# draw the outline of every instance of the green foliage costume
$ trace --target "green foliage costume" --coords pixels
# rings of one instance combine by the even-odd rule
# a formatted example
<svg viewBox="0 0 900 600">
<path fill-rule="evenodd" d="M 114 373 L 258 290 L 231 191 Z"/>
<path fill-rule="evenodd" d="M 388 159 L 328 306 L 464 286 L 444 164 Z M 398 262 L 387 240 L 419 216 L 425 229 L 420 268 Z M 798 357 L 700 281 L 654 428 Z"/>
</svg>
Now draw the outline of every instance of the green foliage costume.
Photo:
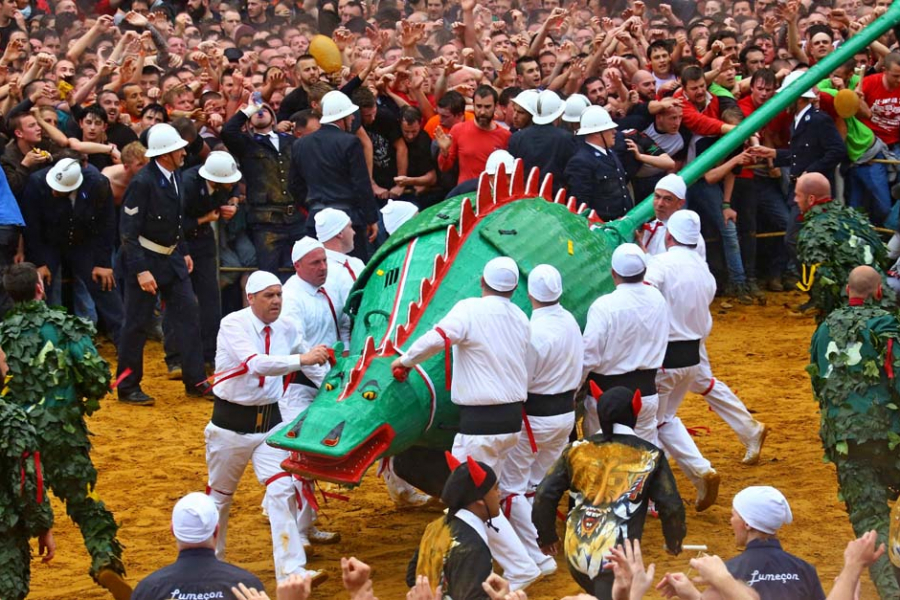
<svg viewBox="0 0 900 600">
<path fill-rule="evenodd" d="M 851 270 L 859 265 L 870 265 L 885 277 L 884 266 L 888 264 L 887 248 L 866 217 L 857 211 L 832 201 L 814 206 L 802 215 L 804 222 L 798 237 L 797 249 L 798 257 L 803 267 L 805 283 L 812 281 L 809 291 L 812 303 L 822 312 L 819 320 L 847 302 L 845 286 Z M 880 305 L 888 308 L 897 306 L 896 294 L 884 283 L 884 297 Z"/>
<path fill-rule="evenodd" d="M 123 575 L 122 547 L 116 538 L 118 527 L 112 515 L 93 493 L 98 476 L 89 455 L 91 445 L 84 417 L 99 409 L 99 400 L 108 393 L 111 377 L 108 364 L 97 352 L 91 340 L 95 330 L 90 322 L 67 314 L 63 309 L 53 309 L 38 300 L 17 304 L 0 326 L 0 345 L 7 354 L 11 378 L 9 384 L 11 399 L 25 407 L 38 436 L 47 485 L 66 505 L 67 514 L 80 528 L 88 551 L 93 559 L 89 574 L 96 580 L 99 570 L 106 568 Z"/>
<path fill-rule="evenodd" d="M 0 597 L 4 600 L 19 600 L 25 598 L 29 591 L 31 550 L 29 544 L 29 539 L 40 535 L 52 527 L 53 516 L 41 477 L 37 435 L 24 410 L 11 402 L 7 397 L 0 399 L 0 475 L 3 479 L 0 485 Z"/>
<path fill-rule="evenodd" d="M 831 313 L 819 327 L 813 337 L 810 350 L 811 364 L 807 367 L 821 412 L 820 434 L 827 459 L 836 464 L 840 493 L 846 505 L 853 529 L 858 536 L 872 529 L 878 530 L 879 542 L 887 542 L 890 518 L 889 502 L 900 494 L 900 453 L 895 449 L 900 441 L 900 371 L 900 323 L 892 313 L 868 304 L 840 308 Z M 900 599 L 900 588 L 888 559 L 885 555 L 871 567 L 870 574 L 882 598 Z"/>
</svg>

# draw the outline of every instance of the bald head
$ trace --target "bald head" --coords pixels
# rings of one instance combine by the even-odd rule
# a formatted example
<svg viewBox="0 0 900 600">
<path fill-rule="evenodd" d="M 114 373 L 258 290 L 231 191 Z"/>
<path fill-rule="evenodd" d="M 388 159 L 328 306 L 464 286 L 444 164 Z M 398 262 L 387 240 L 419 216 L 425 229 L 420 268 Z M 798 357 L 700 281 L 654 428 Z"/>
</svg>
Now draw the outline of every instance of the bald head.
<svg viewBox="0 0 900 600">
<path fill-rule="evenodd" d="M 873 268 L 869 266 L 864 265 L 854 268 L 849 275 L 847 290 L 850 298 L 858 298 L 863 300 L 873 297 L 880 299 L 882 282 L 880 274 Z"/>
<path fill-rule="evenodd" d="M 642 101 L 648 102 L 655 99 L 656 93 L 656 83 L 651 72 L 644 70 L 638 70 L 633 76 L 631 82 L 632 88 L 637 91 Z"/>
<path fill-rule="evenodd" d="M 797 203 L 801 213 L 805 212 L 814 205 L 830 199 L 831 195 L 831 186 L 827 178 L 820 173 L 811 172 L 803 174 L 799 177 L 795 185 L 795 202 Z"/>
</svg>

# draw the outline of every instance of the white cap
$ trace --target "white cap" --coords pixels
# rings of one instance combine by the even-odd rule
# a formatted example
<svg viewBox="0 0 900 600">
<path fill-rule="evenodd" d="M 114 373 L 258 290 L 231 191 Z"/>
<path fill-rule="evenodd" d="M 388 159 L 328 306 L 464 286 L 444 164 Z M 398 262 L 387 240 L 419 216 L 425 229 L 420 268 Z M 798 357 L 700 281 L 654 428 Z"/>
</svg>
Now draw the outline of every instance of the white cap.
<svg viewBox="0 0 900 600">
<path fill-rule="evenodd" d="M 295 242 L 292 249 L 291 258 L 292 263 L 296 263 L 299 261 L 310 252 L 320 248 L 324 250 L 324 247 L 320 241 L 308 236 L 306 236 Z"/>
<path fill-rule="evenodd" d="M 248 294 L 255 294 L 271 286 L 277 285 L 281 286 L 281 281 L 273 274 L 267 271 L 257 270 L 251 274 L 247 281 L 245 292 Z"/>
<path fill-rule="evenodd" d="M 340 210 L 332 208 L 326 208 L 316 213 L 314 218 L 316 230 L 316 236 L 321 243 L 327 241 L 338 235 L 351 221 L 348 215 L 344 212 Z"/>
<path fill-rule="evenodd" d="M 669 219 L 666 225 L 668 231 L 677 242 L 687 245 L 695 245 L 699 243 L 700 239 L 700 220 L 697 212 L 685 209 L 675 211 Z"/>
<path fill-rule="evenodd" d="M 672 173 L 665 176 L 656 183 L 655 190 L 659 190 L 666 191 L 674 195 L 678 198 L 682 200 L 686 198 L 686 191 L 687 187 L 683 178 L 676 174 Z"/>
<path fill-rule="evenodd" d="M 176 539 L 185 543 L 201 543 L 211 538 L 215 532 L 219 519 L 218 511 L 212 498 L 200 492 L 193 492 L 180 499 L 176 504 L 172 513 L 172 529 Z"/>
<path fill-rule="evenodd" d="M 491 289 L 500 292 L 508 292 L 514 290 L 518 284 L 519 273 L 518 268 L 514 260 L 508 257 L 497 257 L 488 262 L 484 267 L 483 276 L 486 283 Z"/>
<path fill-rule="evenodd" d="M 632 277 L 638 275 L 646 270 L 647 266 L 647 258 L 645 253 L 640 247 L 633 243 L 625 243 L 618 246 L 613 253 L 611 261 L 612 270 L 621 277 Z"/>
<path fill-rule="evenodd" d="M 788 502 L 782 493 L 774 487 L 768 486 L 751 486 L 738 493 L 733 500 L 733 508 L 748 525 L 754 529 L 770 535 L 775 534 L 781 526 L 792 522 L 792 513 Z"/>
<path fill-rule="evenodd" d="M 75 190 L 79 188 L 83 182 L 83 178 L 81 166 L 78 160 L 73 158 L 63 158 L 56 163 L 46 174 L 46 182 L 53 190 L 63 193 L 67 193 Z"/>
<path fill-rule="evenodd" d="M 806 73 L 806 71 L 791 71 L 784 79 L 781 85 L 777 91 L 778 93 L 782 92 Z M 810 88 L 804 91 L 800 96 L 801 97 L 809 99 L 815 99 L 817 96 L 815 89 Z"/>
<path fill-rule="evenodd" d="M 504 165 L 506 174 L 511 175 L 514 167 L 515 159 L 507 150 L 501 149 L 493 151 L 489 156 L 485 165 L 485 172 L 490 175 L 496 175 L 498 168 L 501 163 Z"/>
<path fill-rule="evenodd" d="M 563 293 L 561 275 L 555 267 L 547 264 L 539 264 L 530 273 L 528 279 L 528 292 L 531 297 L 540 302 L 556 302 Z"/>
<path fill-rule="evenodd" d="M 537 99 L 540 94 L 537 90 L 529 89 L 530 90 L 525 90 L 519 93 L 516 97 L 512 98 L 512 101 L 521 107 L 533 117 L 537 111 Z"/>
<path fill-rule="evenodd" d="M 392 200 L 390 198 L 387 203 L 381 210 L 386 231 L 388 235 L 392 234 L 406 222 L 418 214 L 418 209 L 412 202 Z"/>
</svg>

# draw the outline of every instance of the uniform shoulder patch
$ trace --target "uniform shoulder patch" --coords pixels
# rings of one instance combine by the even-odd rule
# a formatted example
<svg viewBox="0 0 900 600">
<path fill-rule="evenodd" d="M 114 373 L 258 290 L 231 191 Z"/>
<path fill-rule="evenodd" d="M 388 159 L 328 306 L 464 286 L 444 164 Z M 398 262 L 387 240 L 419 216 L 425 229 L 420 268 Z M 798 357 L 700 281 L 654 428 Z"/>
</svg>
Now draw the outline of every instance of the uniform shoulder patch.
<svg viewBox="0 0 900 600">
<path fill-rule="evenodd" d="M 127 215 L 132 216 L 136 215 L 139 211 L 139 207 L 136 207 L 130 208 L 126 206 L 123 206 L 123 210 Z"/>
</svg>

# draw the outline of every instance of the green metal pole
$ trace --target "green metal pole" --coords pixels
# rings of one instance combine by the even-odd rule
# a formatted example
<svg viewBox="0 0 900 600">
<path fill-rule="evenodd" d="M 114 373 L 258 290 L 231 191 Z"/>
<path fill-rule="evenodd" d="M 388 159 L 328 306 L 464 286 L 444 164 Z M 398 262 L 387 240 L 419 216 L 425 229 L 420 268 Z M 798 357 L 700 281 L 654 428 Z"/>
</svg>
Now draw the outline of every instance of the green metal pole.
<svg viewBox="0 0 900 600">
<path fill-rule="evenodd" d="M 753 134 L 761 130 L 765 125 L 797 99 L 802 93 L 830 75 L 834 70 L 900 22 L 900 1 L 894 1 L 885 14 L 815 65 L 784 91 L 777 93 L 768 101 L 679 172 L 689 186 L 738 147 Z M 608 224 L 604 228 L 613 230 L 627 240 L 631 240 L 635 230 L 653 217 L 652 196 L 645 199 L 621 219 Z"/>
</svg>

